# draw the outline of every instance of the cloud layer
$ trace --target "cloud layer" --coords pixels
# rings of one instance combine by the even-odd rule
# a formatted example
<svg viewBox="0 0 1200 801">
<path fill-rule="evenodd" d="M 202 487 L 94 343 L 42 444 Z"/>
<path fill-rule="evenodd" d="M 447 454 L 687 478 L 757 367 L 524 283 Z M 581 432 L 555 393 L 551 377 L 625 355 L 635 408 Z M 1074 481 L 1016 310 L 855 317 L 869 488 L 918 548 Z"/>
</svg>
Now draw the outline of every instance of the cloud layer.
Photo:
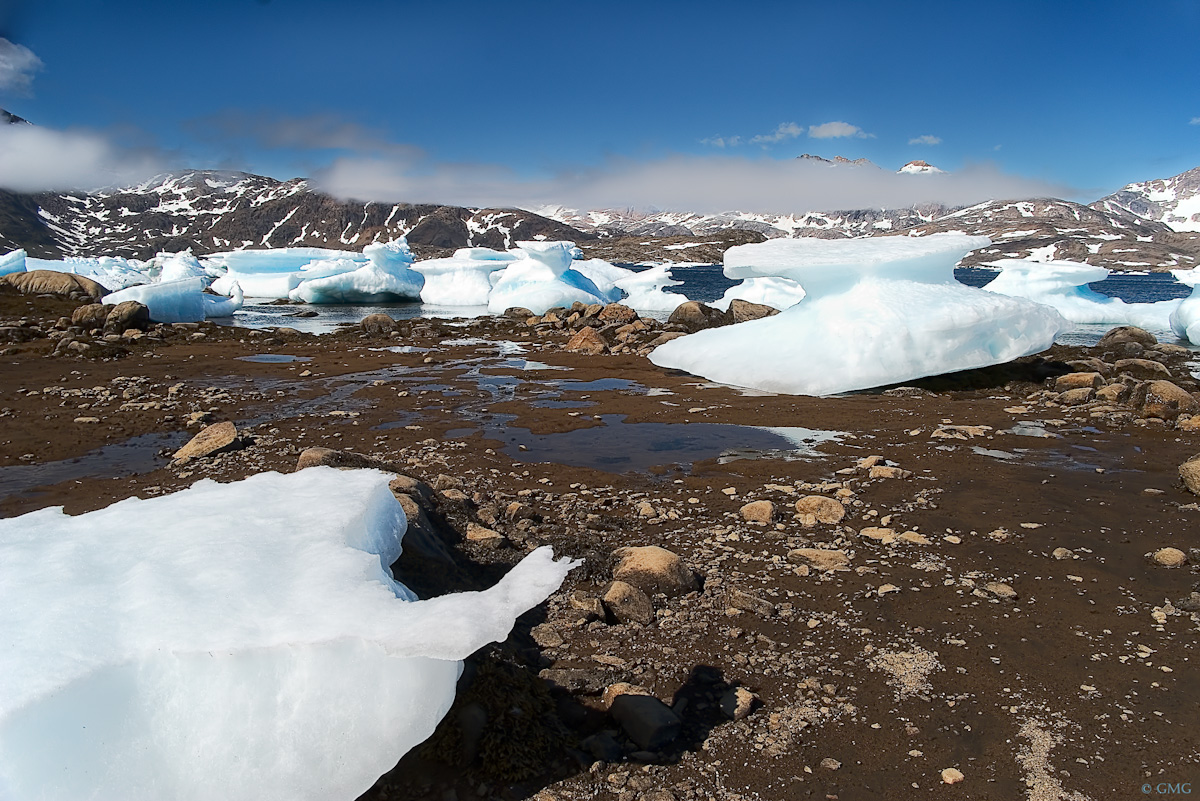
<svg viewBox="0 0 1200 801">
<path fill-rule="evenodd" d="M 908 145 L 938 145 L 943 141 L 938 137 L 931 135 L 923 135 L 909 140 Z"/>
<path fill-rule="evenodd" d="M 440 203 L 453 205 L 537 208 L 550 205 L 563 205 L 579 209 L 628 208 L 692 211 L 711 213 L 734 210 L 783 214 L 819 210 L 905 207 L 926 202 L 965 205 L 990 199 L 1071 195 L 1070 188 L 1005 174 L 990 165 L 976 165 L 954 173 L 926 175 L 901 175 L 871 166 L 833 166 L 794 159 L 748 159 L 725 156 L 678 156 L 651 161 L 613 159 L 599 167 L 535 179 L 523 178 L 502 167 L 490 165 L 434 164 L 422 160 L 344 157 L 314 175 L 314 184 L 339 197 L 386 202 Z"/>
<path fill-rule="evenodd" d="M 163 170 L 163 160 L 154 153 L 120 148 L 101 135 L 85 131 L 58 131 L 33 125 L 8 124 L 0 126 L 0 187 L 19 192 L 90 189 L 134 183 Z"/>
<path fill-rule="evenodd" d="M 12 92 L 18 94 L 27 94 L 31 89 L 33 76 L 43 65 L 40 59 L 26 47 L 12 42 L 0 36 L 0 91 Z"/>
<path fill-rule="evenodd" d="M 873 134 L 867 133 L 857 126 L 841 121 L 833 121 L 809 127 L 809 137 L 820 139 L 853 137 L 858 138 L 875 138 Z"/>
</svg>

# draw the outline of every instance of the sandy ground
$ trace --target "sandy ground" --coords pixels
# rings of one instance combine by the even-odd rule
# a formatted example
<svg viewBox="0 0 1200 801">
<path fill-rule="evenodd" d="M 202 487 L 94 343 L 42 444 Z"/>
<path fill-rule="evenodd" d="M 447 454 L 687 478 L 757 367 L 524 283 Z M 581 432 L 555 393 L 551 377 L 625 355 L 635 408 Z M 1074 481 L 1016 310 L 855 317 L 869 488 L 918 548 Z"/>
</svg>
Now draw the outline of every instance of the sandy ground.
<svg viewBox="0 0 1200 801">
<path fill-rule="evenodd" d="M 55 356 L 51 338 L 0 346 L 0 513 L 11 516 L 55 504 L 79 514 L 125 497 L 169 493 L 206 477 L 229 481 L 263 470 L 291 471 L 305 447 L 335 448 L 386 461 L 437 489 L 426 508 L 430 528 L 447 550 L 412 548 L 395 568 L 399 578 L 424 596 L 486 585 L 539 543 L 585 561 L 548 603 L 524 616 L 511 637 L 469 659 L 458 702 L 429 743 L 413 752 L 364 799 L 548 799 L 837 798 L 1107 799 L 1141 796 L 1143 784 L 1200 782 L 1200 689 L 1195 681 L 1197 561 L 1169 569 L 1146 557 L 1159 548 L 1200 549 L 1198 500 L 1181 484 L 1177 466 L 1200 451 L 1200 433 L 1175 421 L 1148 420 L 1127 403 L 1061 406 L 1051 388 L 1068 361 L 1107 354 L 1059 348 L 1013 367 L 918 383 L 917 389 L 819 399 L 747 393 L 655 367 L 640 355 L 588 356 L 563 351 L 564 337 L 498 318 L 468 322 L 408 321 L 390 336 L 349 331 L 318 337 L 200 326 Z M 622 622 L 596 603 L 611 583 L 616 547 L 657 545 L 677 553 L 698 578 L 697 590 L 649 595 L 649 622 Z M 673 708 L 681 724 L 676 738 L 650 749 L 635 742 L 606 706 L 601 692 L 618 681 L 637 685 Z M 232 420 L 240 433 L 235 449 L 177 465 L 168 456 L 207 423 Z M 0 296 L 0 321 L 51 326 L 74 302 Z M 793 505 L 811 494 L 836 499 L 846 510 L 841 522 L 806 524 Z M 841 551 L 847 570 L 827 571 L 810 565 L 802 549 Z M 1185 389 L 1195 389 L 1183 356 L 1150 351 Z M 741 687 L 750 715 L 732 721 L 720 706 Z M 501 535 L 483 544 L 464 537 L 471 523 Z"/>
</svg>

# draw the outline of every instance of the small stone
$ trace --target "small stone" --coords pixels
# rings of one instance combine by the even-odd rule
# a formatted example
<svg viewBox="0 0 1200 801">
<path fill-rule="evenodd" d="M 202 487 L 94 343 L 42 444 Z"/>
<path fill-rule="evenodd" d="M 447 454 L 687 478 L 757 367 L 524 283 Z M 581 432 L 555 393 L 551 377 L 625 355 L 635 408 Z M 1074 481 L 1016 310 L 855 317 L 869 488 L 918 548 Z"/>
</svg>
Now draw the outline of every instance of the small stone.
<svg viewBox="0 0 1200 801">
<path fill-rule="evenodd" d="M 214 454 L 233 445 L 237 439 L 237 431 L 233 422 L 226 421 L 208 426 L 202 429 L 187 443 L 174 454 L 173 459 L 180 460 L 195 458 L 200 458 Z"/>
<path fill-rule="evenodd" d="M 1005 599 L 1013 599 L 1017 597 L 1017 593 L 1010 585 L 1000 582 L 990 582 L 985 585 L 984 589 L 996 596 Z"/>
<path fill-rule="evenodd" d="M 641 748 L 650 751 L 657 751 L 673 742 L 680 732 L 681 720 L 673 710 L 657 698 L 646 695 L 625 694 L 615 697 L 609 711 L 632 741 Z"/>
<path fill-rule="evenodd" d="M 768 524 L 774 521 L 776 514 L 776 508 L 774 503 L 768 500 L 761 500 L 748 503 L 741 507 L 739 511 L 743 519 L 749 522 L 754 522 Z"/>
<path fill-rule="evenodd" d="M 956 784 L 963 781 L 965 777 L 962 772 L 955 768 L 946 768 L 941 773 L 942 781 L 947 784 Z"/>
<path fill-rule="evenodd" d="M 658 516 L 656 511 L 650 502 L 643 500 L 636 505 L 635 509 L 639 517 L 644 518 L 652 518 Z"/>
<path fill-rule="evenodd" d="M 722 711 L 729 718 L 735 720 L 742 720 L 750 714 L 758 699 L 756 695 L 743 687 L 735 687 L 728 690 L 721 698 L 719 703 Z"/>
<path fill-rule="evenodd" d="M 1169 567 L 1180 567 L 1187 563 L 1187 555 L 1181 550 L 1171 547 L 1164 547 L 1150 554 L 1152 559 L 1158 565 Z"/>
<path fill-rule="evenodd" d="M 1076 557 L 1073 551 L 1064 547 L 1058 547 L 1053 550 L 1052 555 L 1054 559 L 1061 560 L 1074 559 Z"/>
<path fill-rule="evenodd" d="M 819 523 L 832 525 L 838 523 L 844 518 L 846 511 L 842 503 L 838 501 L 827 497 L 816 495 L 810 495 L 799 499 L 795 503 L 795 508 L 802 526 L 811 527 Z"/>
<path fill-rule="evenodd" d="M 873 479 L 905 479 L 909 478 L 913 475 L 911 471 L 904 470 L 898 467 L 882 465 L 876 465 L 870 469 L 868 476 Z"/>
<path fill-rule="evenodd" d="M 888 583 L 880 586 L 877 590 L 878 595 L 882 597 L 887 594 L 896 593 L 901 591 L 899 587 L 893 584 Z"/>
<path fill-rule="evenodd" d="M 654 620 L 654 611 L 653 606 L 648 596 L 638 588 L 628 583 L 619 580 L 612 583 L 603 598 L 604 605 L 619 622 L 634 622 L 643 625 L 647 625 Z"/>
<path fill-rule="evenodd" d="M 892 528 L 878 527 L 867 527 L 859 531 L 859 536 L 879 541 L 885 545 L 890 544 L 896 540 L 896 533 Z"/>
<path fill-rule="evenodd" d="M 918 532 L 914 531 L 906 531 L 898 536 L 899 540 L 910 544 L 923 545 L 929 545 L 931 544 L 930 540 Z"/>
<path fill-rule="evenodd" d="M 841 763 L 835 759 L 827 757 L 821 760 L 820 765 L 822 768 L 833 771 L 840 769 Z"/>
<path fill-rule="evenodd" d="M 1082 387 L 1062 392 L 1057 399 L 1058 403 L 1064 406 L 1073 406 L 1080 405 L 1091 402 L 1095 397 L 1095 390 L 1089 387 Z"/>
<path fill-rule="evenodd" d="M 767 618 L 775 613 L 775 604 L 749 592 L 733 587 L 728 587 L 726 594 L 726 602 L 730 608 L 752 612 Z"/>
<path fill-rule="evenodd" d="M 547 624 L 541 624 L 531 629 L 531 635 L 534 641 L 540 646 L 544 648 L 554 648 L 563 645 L 565 641 L 556 629 Z"/>
<path fill-rule="evenodd" d="M 609 349 L 608 345 L 598 332 L 590 326 L 585 326 L 572 336 L 564 347 L 565 350 L 590 355 L 600 355 L 606 353 Z"/>
<path fill-rule="evenodd" d="M 842 550 L 833 550 L 808 548 L 790 550 L 787 555 L 788 560 L 794 563 L 806 564 L 824 571 L 849 571 L 850 558 L 848 553 Z"/>
<path fill-rule="evenodd" d="M 1104 385 L 1104 377 L 1098 372 L 1076 372 L 1060 376 L 1055 380 L 1054 391 L 1061 393 L 1078 389 L 1087 389 L 1096 390 Z"/>
<path fill-rule="evenodd" d="M 498 532 L 472 522 L 467 524 L 467 529 L 465 535 L 467 540 L 481 546 L 489 548 L 501 548 L 506 542 L 505 537 Z M 450 492 L 454 490 L 449 490 L 445 492 Z"/>
<path fill-rule="evenodd" d="M 626 682 L 616 682 L 606 687 L 601 694 L 601 703 L 605 709 L 610 709 L 616 698 L 622 695 L 636 695 L 649 696 L 653 697 L 653 693 L 648 689 L 642 686 Z"/>
</svg>

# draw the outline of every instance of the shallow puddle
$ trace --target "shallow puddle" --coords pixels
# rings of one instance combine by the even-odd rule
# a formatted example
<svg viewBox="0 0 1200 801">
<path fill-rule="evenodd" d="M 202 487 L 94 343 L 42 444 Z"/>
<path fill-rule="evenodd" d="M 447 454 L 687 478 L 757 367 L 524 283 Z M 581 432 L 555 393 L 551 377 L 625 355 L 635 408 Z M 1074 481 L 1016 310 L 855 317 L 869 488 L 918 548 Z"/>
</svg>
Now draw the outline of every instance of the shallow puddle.
<svg viewBox="0 0 1200 801">
<path fill-rule="evenodd" d="M 102 447 L 76 458 L 38 464 L 25 464 L 0 467 L 0 497 L 16 497 L 29 495 L 37 488 L 90 477 L 122 477 L 150 472 L 167 464 L 170 457 L 159 455 L 162 450 L 175 451 L 191 436 L 186 432 L 172 432 L 140 435 L 120 443 Z"/>
<path fill-rule="evenodd" d="M 284 354 L 275 354 L 267 353 L 236 357 L 237 360 L 258 363 L 282 363 L 303 362 L 310 361 L 311 357 L 300 356 Z"/>
</svg>

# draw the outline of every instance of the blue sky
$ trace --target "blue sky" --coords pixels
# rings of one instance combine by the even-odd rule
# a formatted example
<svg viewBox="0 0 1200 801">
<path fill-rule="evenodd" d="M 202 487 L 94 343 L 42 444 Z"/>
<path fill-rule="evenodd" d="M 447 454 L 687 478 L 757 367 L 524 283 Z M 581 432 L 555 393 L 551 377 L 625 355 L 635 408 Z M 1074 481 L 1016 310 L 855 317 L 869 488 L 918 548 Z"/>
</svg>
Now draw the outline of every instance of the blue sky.
<svg viewBox="0 0 1200 801">
<path fill-rule="evenodd" d="M 339 194 L 366 198 L 499 205 L 755 206 L 776 211 L 945 200 L 1045 194 L 1090 201 L 1131 181 L 1170 176 L 1200 164 L 1200 82 L 1196 75 L 1200 6 L 1195 0 L 1069 3 L 719 2 L 338 2 L 238 0 L 123 2 L 47 0 L 25 3 L 0 2 L 0 105 L 65 138 L 0 163 L 0 185 L 91 183 L 166 167 L 234 168 L 285 178 L 309 175 Z M 888 175 L 791 174 L 795 155 L 868 157 Z M 912 159 L 926 159 L 954 176 L 899 188 L 891 172 Z"/>
</svg>

